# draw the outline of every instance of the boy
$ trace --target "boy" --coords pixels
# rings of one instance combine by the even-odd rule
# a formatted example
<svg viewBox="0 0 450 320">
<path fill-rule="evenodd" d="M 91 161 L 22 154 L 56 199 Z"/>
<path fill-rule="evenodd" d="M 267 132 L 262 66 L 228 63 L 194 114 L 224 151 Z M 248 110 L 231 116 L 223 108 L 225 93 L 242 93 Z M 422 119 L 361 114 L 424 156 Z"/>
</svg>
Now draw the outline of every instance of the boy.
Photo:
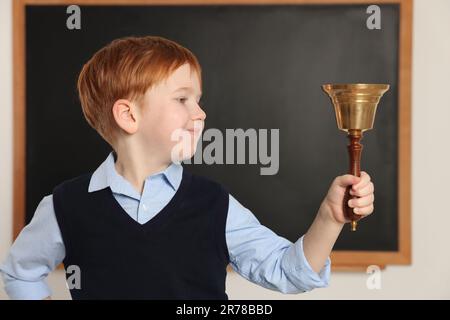
<svg viewBox="0 0 450 320">
<path fill-rule="evenodd" d="M 64 182 L 54 188 L 53 193 L 43 198 L 32 220 L 19 235 L 1 269 L 7 293 L 13 299 L 41 299 L 50 297 L 51 292 L 44 279 L 61 261 L 68 268 L 79 271 L 80 283 L 69 288 L 73 299 L 228 299 L 225 289 L 226 267 L 230 262 L 234 270 L 247 279 L 264 287 L 286 293 L 299 293 L 328 285 L 330 273 L 330 252 L 345 222 L 342 207 L 346 186 L 354 185 L 351 193 L 359 197 L 348 204 L 360 215 L 367 216 L 373 212 L 374 186 L 366 172 L 359 177 L 348 175 L 338 176 L 332 183 L 312 224 L 306 234 L 293 243 L 266 228 L 221 185 L 206 178 L 190 174 L 180 165 L 180 161 L 193 156 L 206 116 L 199 104 L 201 93 L 201 68 L 196 58 L 189 50 L 170 40 L 160 37 L 147 36 L 118 39 L 101 49 L 84 65 L 78 80 L 78 89 L 83 112 L 89 124 L 111 145 L 114 150 L 95 171 Z M 182 137 L 174 140 L 174 132 L 182 133 Z"/>
</svg>

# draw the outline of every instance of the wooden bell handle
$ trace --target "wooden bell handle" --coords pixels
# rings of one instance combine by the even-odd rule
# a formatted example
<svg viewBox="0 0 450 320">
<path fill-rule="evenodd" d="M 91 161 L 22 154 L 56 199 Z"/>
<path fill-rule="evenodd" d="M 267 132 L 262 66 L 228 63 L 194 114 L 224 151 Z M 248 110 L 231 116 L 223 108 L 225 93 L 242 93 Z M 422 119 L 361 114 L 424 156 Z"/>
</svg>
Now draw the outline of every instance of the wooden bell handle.
<svg viewBox="0 0 450 320">
<path fill-rule="evenodd" d="M 349 130 L 348 136 L 350 143 L 347 147 L 349 156 L 349 173 L 356 176 L 360 177 L 360 166 L 361 154 L 363 146 L 360 142 L 363 136 L 361 130 Z M 354 213 L 352 208 L 348 206 L 348 201 L 359 197 L 350 195 L 351 186 L 347 187 L 345 194 L 343 206 L 344 206 L 344 214 L 347 219 L 351 220 L 351 230 L 356 232 L 357 222 L 363 217 Z"/>
</svg>

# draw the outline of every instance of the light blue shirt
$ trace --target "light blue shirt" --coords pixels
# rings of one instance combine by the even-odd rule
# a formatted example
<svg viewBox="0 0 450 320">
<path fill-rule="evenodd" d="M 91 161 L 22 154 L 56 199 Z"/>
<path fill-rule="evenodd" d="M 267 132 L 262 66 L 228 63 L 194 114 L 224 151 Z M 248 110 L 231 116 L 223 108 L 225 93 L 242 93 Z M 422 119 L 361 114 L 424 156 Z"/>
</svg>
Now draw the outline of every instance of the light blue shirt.
<svg viewBox="0 0 450 320">
<path fill-rule="evenodd" d="M 232 268 L 243 277 L 265 288 L 291 294 L 309 291 L 315 288 L 328 286 L 330 275 L 330 266 L 331 262 L 329 257 L 319 274 L 313 271 L 303 253 L 303 235 L 294 243 L 278 235 L 260 223 L 250 210 L 242 206 L 230 193 L 228 214 L 226 222 L 226 240 Z M 0 267 L 6 291 L 11 299 L 42 299 L 52 294 L 46 282 L 46 276 L 61 263 L 65 256 L 65 248 L 56 219 L 53 204 L 52 195 L 47 195 L 40 202 L 31 221 L 21 232 L 13 244 L 5 261 Z M 183 169 L 182 165 L 173 163 L 164 170 L 146 178 L 142 195 L 123 177 L 117 173 L 114 163 L 115 159 L 113 151 L 96 170 L 91 177 L 88 193 L 110 187 L 114 196 L 128 214 L 139 223 L 144 224 L 155 216 L 170 200 L 176 192 L 181 182 Z"/>
</svg>

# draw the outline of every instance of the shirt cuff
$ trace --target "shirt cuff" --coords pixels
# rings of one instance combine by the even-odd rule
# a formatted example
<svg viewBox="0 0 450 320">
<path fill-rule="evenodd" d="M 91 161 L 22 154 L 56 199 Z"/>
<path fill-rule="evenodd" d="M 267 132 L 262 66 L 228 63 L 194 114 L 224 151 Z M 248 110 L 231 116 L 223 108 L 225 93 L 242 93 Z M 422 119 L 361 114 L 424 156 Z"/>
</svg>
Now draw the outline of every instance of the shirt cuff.
<svg viewBox="0 0 450 320">
<path fill-rule="evenodd" d="M 303 291 L 310 291 L 315 288 L 321 288 L 326 287 L 329 285 L 331 266 L 331 259 L 328 257 L 322 270 L 318 273 L 314 271 L 308 262 L 304 254 L 303 245 L 303 240 L 304 236 L 303 236 L 297 240 L 292 247 L 288 249 L 287 256 L 287 262 L 291 269 L 292 282 L 297 284 L 298 288 Z"/>
<path fill-rule="evenodd" d="M 41 300 L 47 297 L 51 296 L 51 291 L 45 280 L 34 281 L 30 281 L 20 280 L 3 273 L 3 279 L 6 293 L 7 293 L 11 300 Z"/>
</svg>

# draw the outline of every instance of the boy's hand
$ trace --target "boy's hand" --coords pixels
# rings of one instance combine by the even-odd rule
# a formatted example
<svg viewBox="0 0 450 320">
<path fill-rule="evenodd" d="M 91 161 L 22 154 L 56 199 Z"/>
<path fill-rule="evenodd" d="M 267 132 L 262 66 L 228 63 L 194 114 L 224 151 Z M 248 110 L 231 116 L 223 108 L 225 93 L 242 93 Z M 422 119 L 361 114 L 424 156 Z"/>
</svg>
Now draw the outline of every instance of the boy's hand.
<svg viewBox="0 0 450 320">
<path fill-rule="evenodd" d="M 344 195 L 348 186 L 352 185 L 352 189 L 350 191 L 350 195 L 358 196 L 358 198 L 350 200 L 349 206 L 353 208 L 355 213 L 364 217 L 369 215 L 373 212 L 374 208 L 373 204 L 374 200 L 374 186 L 369 175 L 365 172 L 361 170 L 361 178 L 350 174 L 339 176 L 334 179 L 322 204 L 330 210 L 322 210 L 323 214 L 328 215 L 326 219 L 338 224 L 343 224 L 351 221 L 344 216 L 343 205 Z"/>
</svg>

